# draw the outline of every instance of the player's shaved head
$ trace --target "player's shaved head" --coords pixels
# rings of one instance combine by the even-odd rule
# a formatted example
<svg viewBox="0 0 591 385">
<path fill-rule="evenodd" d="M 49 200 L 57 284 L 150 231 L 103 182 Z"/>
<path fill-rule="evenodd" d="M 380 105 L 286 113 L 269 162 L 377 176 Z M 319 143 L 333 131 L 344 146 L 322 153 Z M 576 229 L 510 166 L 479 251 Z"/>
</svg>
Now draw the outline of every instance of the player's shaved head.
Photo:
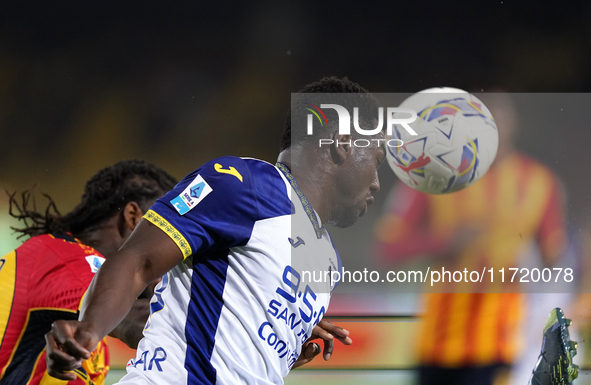
<svg viewBox="0 0 591 385">
<path fill-rule="evenodd" d="M 291 107 L 287 114 L 280 143 L 280 152 L 296 145 L 318 144 L 320 138 L 330 139 L 333 133 L 337 131 L 339 119 L 336 111 L 327 108 L 323 110 L 327 122 L 327 126 L 316 128 L 313 134 L 309 135 L 306 130 L 308 110 L 302 107 L 302 103 L 311 104 L 316 104 L 314 94 L 318 94 L 318 103 L 335 103 L 343 106 L 349 111 L 353 111 L 354 106 L 358 108 L 360 112 L 359 121 L 361 125 L 370 125 L 377 115 L 379 104 L 369 91 L 346 77 L 340 78 L 332 76 L 323 78 L 307 85 L 292 96 Z"/>
<path fill-rule="evenodd" d="M 286 120 L 281 143 L 281 151 L 278 161 L 287 165 L 298 182 L 302 190 L 322 219 L 338 227 L 348 227 L 355 223 L 359 217 L 364 215 L 368 207 L 373 201 L 373 194 L 379 190 L 379 181 L 377 175 L 377 169 L 385 158 L 384 132 L 373 135 L 362 135 L 353 130 L 348 134 L 342 134 L 339 129 L 339 116 L 336 110 L 328 107 L 322 109 L 322 119 L 325 124 L 316 124 L 311 135 L 308 133 L 307 122 L 310 111 L 307 107 L 315 108 L 323 104 L 333 104 L 343 107 L 350 112 L 350 117 L 357 122 L 362 130 L 368 131 L 376 128 L 379 104 L 373 95 L 359 85 L 346 78 L 328 77 L 308 85 L 292 97 L 291 107 Z M 361 137 L 370 145 L 357 146 L 354 142 Z M 320 145 L 320 139 L 329 143 Z M 358 113 L 356 119 L 354 107 Z"/>
</svg>

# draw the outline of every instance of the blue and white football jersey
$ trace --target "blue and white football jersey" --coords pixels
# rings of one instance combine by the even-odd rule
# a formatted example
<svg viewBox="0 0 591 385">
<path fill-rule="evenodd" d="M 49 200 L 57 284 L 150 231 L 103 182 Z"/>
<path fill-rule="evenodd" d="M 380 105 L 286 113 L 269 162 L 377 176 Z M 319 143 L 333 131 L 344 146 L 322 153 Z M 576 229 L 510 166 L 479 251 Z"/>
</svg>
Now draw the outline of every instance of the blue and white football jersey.
<svg viewBox="0 0 591 385">
<path fill-rule="evenodd" d="M 300 354 L 302 345 L 310 336 L 314 327 L 322 318 L 328 307 L 330 296 L 335 284 L 331 279 L 313 282 L 310 276 L 312 271 L 319 273 L 341 270 L 340 261 L 329 235 L 286 167 L 248 158 L 222 157 L 206 164 L 190 174 L 151 208 L 144 217 L 171 237 L 185 256 L 185 260 L 170 271 L 156 288 L 151 307 L 151 314 L 137 351 L 137 357 L 128 363 L 127 373 L 119 384 L 281 384 Z"/>
</svg>

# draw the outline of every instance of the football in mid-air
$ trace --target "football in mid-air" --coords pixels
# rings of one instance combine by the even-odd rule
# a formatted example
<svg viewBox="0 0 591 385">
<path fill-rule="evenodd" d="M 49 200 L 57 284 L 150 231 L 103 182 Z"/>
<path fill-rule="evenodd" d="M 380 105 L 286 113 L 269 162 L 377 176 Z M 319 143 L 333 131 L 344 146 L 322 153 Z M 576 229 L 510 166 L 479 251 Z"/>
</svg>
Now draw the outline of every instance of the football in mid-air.
<svg viewBox="0 0 591 385">
<path fill-rule="evenodd" d="M 498 131 L 494 120 L 490 112 L 482 102 L 473 95 L 463 90 L 452 88 L 431 88 L 412 95 L 399 106 L 416 112 L 416 119 L 407 125 L 412 129 L 407 129 L 399 124 L 393 126 L 387 153 L 388 163 L 398 177 L 409 186 L 423 192 L 433 194 L 442 194 L 454 192 L 473 184 L 487 172 L 495 157 L 498 146 Z M 395 112 L 395 118 L 408 118 L 408 112 Z M 393 147 L 397 143 L 402 144 L 398 147 Z M 415 136 L 409 131 L 415 131 Z"/>
</svg>

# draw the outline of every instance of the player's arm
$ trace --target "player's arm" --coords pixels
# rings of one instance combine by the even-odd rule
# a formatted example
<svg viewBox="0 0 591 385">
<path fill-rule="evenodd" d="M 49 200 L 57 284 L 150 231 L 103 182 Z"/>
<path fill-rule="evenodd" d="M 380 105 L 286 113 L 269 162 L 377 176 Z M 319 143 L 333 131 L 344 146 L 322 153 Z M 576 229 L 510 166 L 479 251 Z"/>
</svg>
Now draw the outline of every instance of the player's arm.
<svg viewBox="0 0 591 385">
<path fill-rule="evenodd" d="M 136 349 L 140 341 L 143 337 L 143 329 L 144 329 L 150 313 L 150 301 L 154 293 L 155 286 L 162 280 L 158 279 L 152 282 L 136 300 L 129 312 L 123 320 L 114 330 L 109 333 L 109 336 L 120 340 L 132 349 Z"/>
<path fill-rule="evenodd" d="M 119 325 L 108 334 L 111 337 L 118 339 L 123 342 L 129 347 L 136 350 L 139 342 L 143 337 L 143 330 L 150 314 L 150 299 L 142 298 L 135 301 L 129 312 Z"/>
<path fill-rule="evenodd" d="M 150 282 L 160 277 L 188 256 L 196 257 L 207 251 L 223 250 L 239 245 L 244 245 L 248 241 L 258 214 L 257 200 L 251 184 L 250 172 L 245 161 L 239 158 L 226 157 L 207 163 L 187 176 L 172 190 L 154 204 L 119 251 L 105 262 L 93 280 L 82 306 L 80 321 L 56 322 L 46 337 L 48 370 L 51 375 L 63 379 L 74 378 L 63 372 L 79 366 L 79 361 L 87 358 L 98 342 L 121 322 L 138 296 Z"/>
<path fill-rule="evenodd" d="M 163 275 L 183 260 L 183 255 L 175 243 L 161 230 L 143 218 L 130 237 L 116 254 L 107 259 L 93 280 L 83 302 L 81 310 L 80 321 L 82 328 L 80 333 L 86 331 L 95 333 L 98 338 L 96 343 L 120 324 L 136 300 L 149 284 Z"/>
<path fill-rule="evenodd" d="M 51 332 L 46 335 L 47 347 L 48 371 L 50 375 L 65 380 L 75 380 L 75 373 L 63 373 L 80 366 L 82 360 L 88 359 L 100 340 L 119 325 L 128 313 L 137 298 L 148 285 L 183 260 L 183 255 L 175 243 L 161 230 L 144 219 L 142 219 L 130 237 L 118 252 L 106 260 L 92 282 L 82 304 L 80 321 L 58 321 L 53 324 Z"/>
</svg>

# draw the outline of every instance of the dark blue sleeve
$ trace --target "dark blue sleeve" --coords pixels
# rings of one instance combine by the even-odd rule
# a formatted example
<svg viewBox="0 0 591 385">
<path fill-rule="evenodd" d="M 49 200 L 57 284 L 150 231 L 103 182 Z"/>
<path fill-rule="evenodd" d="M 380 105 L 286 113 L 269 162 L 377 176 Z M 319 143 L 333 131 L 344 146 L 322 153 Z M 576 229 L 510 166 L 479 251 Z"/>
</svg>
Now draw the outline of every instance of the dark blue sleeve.
<svg viewBox="0 0 591 385">
<path fill-rule="evenodd" d="M 223 157 L 205 164 L 188 175 L 168 193 L 154 204 L 144 217 L 167 233 L 180 248 L 185 257 L 208 250 L 218 250 L 247 243 L 258 215 L 257 203 L 253 188 L 253 181 L 248 167 L 243 159 L 234 157 Z"/>
<path fill-rule="evenodd" d="M 285 185 L 276 169 L 270 164 L 257 160 L 232 157 L 222 157 L 205 164 L 188 175 L 172 190 L 154 204 L 144 217 L 167 233 L 183 252 L 184 257 L 208 251 L 215 251 L 246 244 L 250 238 L 255 222 L 258 220 L 280 215 L 289 215 L 291 211 Z"/>
</svg>

